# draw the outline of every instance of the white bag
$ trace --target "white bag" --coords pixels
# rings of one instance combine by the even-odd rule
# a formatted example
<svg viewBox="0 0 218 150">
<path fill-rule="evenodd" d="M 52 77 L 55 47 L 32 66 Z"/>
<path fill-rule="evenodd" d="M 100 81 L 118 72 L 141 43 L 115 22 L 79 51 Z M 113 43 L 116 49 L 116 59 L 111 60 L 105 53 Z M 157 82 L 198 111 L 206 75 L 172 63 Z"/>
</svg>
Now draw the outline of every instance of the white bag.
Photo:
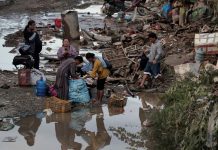
<svg viewBox="0 0 218 150">
<path fill-rule="evenodd" d="M 46 77 L 45 77 L 44 73 L 43 73 L 40 71 L 36 69 L 31 69 L 31 73 L 30 84 L 32 85 L 36 85 L 36 82 L 41 79 L 41 76 L 45 82 L 46 81 Z"/>
</svg>

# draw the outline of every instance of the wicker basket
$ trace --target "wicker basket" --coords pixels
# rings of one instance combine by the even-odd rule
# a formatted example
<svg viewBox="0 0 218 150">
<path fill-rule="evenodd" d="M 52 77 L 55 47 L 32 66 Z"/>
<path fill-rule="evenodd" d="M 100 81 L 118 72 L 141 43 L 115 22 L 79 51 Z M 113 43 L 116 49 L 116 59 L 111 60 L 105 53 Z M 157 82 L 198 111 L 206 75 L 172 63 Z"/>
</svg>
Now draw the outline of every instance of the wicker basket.
<svg viewBox="0 0 218 150">
<path fill-rule="evenodd" d="M 67 101 L 63 100 L 60 99 L 55 97 L 50 97 L 52 98 L 48 98 L 46 101 L 45 105 L 46 109 L 49 109 L 50 108 L 53 112 L 58 113 L 63 113 L 70 112 L 71 110 L 71 103 Z"/>
<path fill-rule="evenodd" d="M 115 106 L 116 107 L 125 107 L 127 103 L 127 98 L 115 95 L 112 95 L 109 100 L 108 106 L 111 107 Z"/>
</svg>

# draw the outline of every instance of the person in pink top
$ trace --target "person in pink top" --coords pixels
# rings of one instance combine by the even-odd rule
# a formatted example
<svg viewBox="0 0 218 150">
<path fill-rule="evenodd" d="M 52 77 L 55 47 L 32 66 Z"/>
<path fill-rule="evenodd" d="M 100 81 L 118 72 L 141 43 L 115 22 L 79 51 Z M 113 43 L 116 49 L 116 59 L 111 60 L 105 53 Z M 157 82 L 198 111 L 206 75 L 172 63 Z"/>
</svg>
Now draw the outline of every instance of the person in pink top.
<svg viewBox="0 0 218 150">
<path fill-rule="evenodd" d="M 70 43 L 68 39 L 64 39 L 63 42 L 63 46 L 60 48 L 59 49 L 57 53 L 57 55 L 60 61 L 62 62 L 67 59 L 70 58 L 76 58 L 74 57 L 78 56 L 79 53 L 78 52 L 71 44 L 70 46 Z"/>
</svg>

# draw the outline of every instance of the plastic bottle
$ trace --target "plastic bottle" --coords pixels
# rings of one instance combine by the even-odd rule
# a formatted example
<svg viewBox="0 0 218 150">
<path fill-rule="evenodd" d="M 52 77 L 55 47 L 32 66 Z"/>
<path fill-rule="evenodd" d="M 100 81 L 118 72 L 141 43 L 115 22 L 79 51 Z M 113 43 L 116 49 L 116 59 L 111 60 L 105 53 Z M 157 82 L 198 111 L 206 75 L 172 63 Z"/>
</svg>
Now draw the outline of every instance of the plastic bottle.
<svg viewBox="0 0 218 150">
<path fill-rule="evenodd" d="M 46 95 L 46 91 L 47 87 L 46 83 L 43 79 L 43 77 L 41 77 L 41 79 L 36 82 L 36 95 L 40 97 L 45 97 Z"/>
</svg>

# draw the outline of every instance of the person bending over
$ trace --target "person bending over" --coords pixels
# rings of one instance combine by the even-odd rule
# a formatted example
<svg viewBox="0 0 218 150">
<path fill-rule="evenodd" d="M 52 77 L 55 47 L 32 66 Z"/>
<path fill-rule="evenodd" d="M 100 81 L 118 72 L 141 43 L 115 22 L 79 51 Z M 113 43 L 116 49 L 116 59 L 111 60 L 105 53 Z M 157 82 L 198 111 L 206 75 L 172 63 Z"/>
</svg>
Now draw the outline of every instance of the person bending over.
<svg viewBox="0 0 218 150">
<path fill-rule="evenodd" d="M 68 84 L 69 79 L 76 79 L 80 77 L 77 74 L 77 66 L 79 66 L 82 62 L 83 64 L 83 58 L 80 56 L 78 56 L 74 58 L 76 59 L 70 58 L 67 59 L 63 62 L 62 62 L 58 69 L 56 77 L 56 81 L 55 86 L 57 88 L 58 98 L 65 100 L 68 100 L 69 86 L 69 82 Z"/>
<path fill-rule="evenodd" d="M 88 74 L 93 78 L 97 78 L 95 77 L 99 78 L 97 80 L 97 98 L 92 102 L 97 104 L 101 102 L 102 102 L 102 101 L 104 94 L 104 88 L 106 80 L 109 75 L 110 72 L 109 71 L 106 67 L 105 69 L 101 61 L 96 57 L 95 58 L 95 54 L 91 53 L 87 53 L 86 55 L 86 59 L 91 63 L 92 63 L 93 69 L 92 67 L 92 71 Z"/>
</svg>

